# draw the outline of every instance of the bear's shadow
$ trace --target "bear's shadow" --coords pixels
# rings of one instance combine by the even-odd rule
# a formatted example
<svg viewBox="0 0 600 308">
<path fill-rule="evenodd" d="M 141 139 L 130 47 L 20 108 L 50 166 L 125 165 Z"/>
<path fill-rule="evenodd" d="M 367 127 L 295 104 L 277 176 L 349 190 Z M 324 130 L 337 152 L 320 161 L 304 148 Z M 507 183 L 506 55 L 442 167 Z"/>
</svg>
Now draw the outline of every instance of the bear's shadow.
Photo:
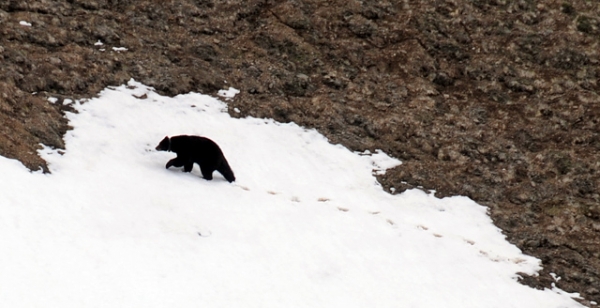
<svg viewBox="0 0 600 308">
<path fill-rule="evenodd" d="M 172 167 L 174 166 L 170 167 L 171 168 L 164 170 L 176 176 L 183 176 L 187 178 L 191 178 L 196 179 L 205 180 L 201 172 L 197 166 L 194 167 L 191 172 L 184 172 L 184 168 L 182 167 Z M 221 175 L 217 172 L 213 172 L 213 178 L 212 180 L 219 182 L 223 181 L 227 182 L 227 180 Z"/>
</svg>

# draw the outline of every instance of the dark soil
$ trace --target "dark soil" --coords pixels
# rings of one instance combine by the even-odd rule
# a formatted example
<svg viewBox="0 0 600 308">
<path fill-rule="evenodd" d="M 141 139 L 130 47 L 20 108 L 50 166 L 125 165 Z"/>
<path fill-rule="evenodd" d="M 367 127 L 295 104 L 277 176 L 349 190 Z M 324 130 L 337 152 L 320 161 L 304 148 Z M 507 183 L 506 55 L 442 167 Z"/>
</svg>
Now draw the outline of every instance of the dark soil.
<svg viewBox="0 0 600 308">
<path fill-rule="evenodd" d="M 513 244 L 543 261 L 543 270 L 538 277 L 523 276 L 522 282 L 536 288 L 551 288 L 552 272 L 562 278 L 555 285 L 569 292 L 580 292 L 584 303 L 600 302 L 600 84 L 600 2 L 585 0 L 425 0 L 367 1 L 340 0 L 238 1 L 212 0 L 63 0 L 0 0 L 0 155 L 21 160 L 29 169 L 48 169 L 36 152 L 40 143 L 57 148 L 64 147 L 62 136 L 69 127 L 62 114 L 68 108 L 61 100 L 93 96 L 108 85 L 120 85 L 132 78 L 156 88 L 161 94 L 172 95 L 194 91 L 212 94 L 231 85 L 243 91 L 228 105 L 234 116 L 266 117 L 316 128 L 333 142 L 357 151 L 381 149 L 404 162 L 378 179 L 388 191 L 401 192 L 412 187 L 435 190 L 438 196 L 465 195 L 490 208 L 491 217 Z M 59 102 L 51 105 L 46 99 L 50 96 L 59 98 Z M 128 51 L 114 51 L 112 47 L 125 47 Z"/>
</svg>

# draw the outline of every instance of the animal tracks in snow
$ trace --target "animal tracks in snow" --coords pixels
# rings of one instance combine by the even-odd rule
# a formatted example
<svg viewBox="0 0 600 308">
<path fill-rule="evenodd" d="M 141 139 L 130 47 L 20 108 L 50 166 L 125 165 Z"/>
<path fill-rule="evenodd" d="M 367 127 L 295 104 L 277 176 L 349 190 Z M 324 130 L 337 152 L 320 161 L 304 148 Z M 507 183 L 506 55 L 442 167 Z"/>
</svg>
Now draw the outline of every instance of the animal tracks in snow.
<svg viewBox="0 0 600 308">
<path fill-rule="evenodd" d="M 494 262 L 510 262 L 516 264 L 527 262 L 527 260 L 518 258 L 512 259 L 504 257 L 484 248 L 485 245 L 478 245 L 476 241 L 472 239 L 463 237 L 459 235 L 449 234 L 440 230 L 434 230 L 437 228 L 431 228 L 427 224 L 419 223 L 415 223 L 414 228 L 427 233 L 435 238 L 453 241 L 459 241 L 473 247 L 476 253 Z M 331 208 L 343 214 L 352 212 L 356 210 L 344 205 L 329 197 L 324 196 L 311 200 L 302 200 L 296 195 L 273 190 L 265 190 L 266 194 L 276 197 L 281 197 L 290 201 L 301 204 L 304 202 L 316 202 L 323 205 L 333 207 Z M 365 211 L 365 214 L 377 217 L 383 223 L 394 229 L 400 229 L 407 223 L 404 221 L 398 221 L 386 215 L 384 211 L 374 210 L 369 211 Z M 210 233 L 207 234 L 203 232 L 197 234 L 203 237 L 210 236 Z M 249 188 L 242 186 L 238 186 L 243 189 L 249 192 Z"/>
</svg>

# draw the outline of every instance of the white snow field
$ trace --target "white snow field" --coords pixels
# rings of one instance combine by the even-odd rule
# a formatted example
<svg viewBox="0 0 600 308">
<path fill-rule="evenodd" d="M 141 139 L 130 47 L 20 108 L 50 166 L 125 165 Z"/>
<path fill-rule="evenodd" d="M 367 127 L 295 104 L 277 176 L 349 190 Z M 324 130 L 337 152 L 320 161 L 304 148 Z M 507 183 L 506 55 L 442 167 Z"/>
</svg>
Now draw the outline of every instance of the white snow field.
<svg viewBox="0 0 600 308">
<path fill-rule="evenodd" d="M 481 206 L 465 197 L 439 199 L 415 189 L 395 196 L 384 192 L 372 174 L 400 163 L 384 154 L 354 153 L 341 146 L 330 144 L 320 133 L 290 124 L 255 118 L 234 119 L 225 112 L 227 105 L 213 97 L 194 93 L 168 98 L 133 80 L 126 85 L 107 89 L 85 103 L 75 102 L 76 114 L 67 114 L 73 129 L 65 135 L 66 151 L 45 148 L 39 152 L 48 162 L 51 174 L 28 171 L 20 162 L 0 157 L 0 246 L 0 307 L 417 307 L 539 308 L 584 307 L 571 298 L 579 296 L 556 289 L 536 290 L 517 283 L 518 272 L 533 274 L 540 269 L 539 260 L 521 253 L 519 249 L 508 243 Z M 218 172 L 212 181 L 203 180 L 196 164 L 191 174 L 163 167 L 175 154 L 153 150 L 164 135 L 199 134 L 219 143 L 238 180 L 230 185 Z"/>
</svg>

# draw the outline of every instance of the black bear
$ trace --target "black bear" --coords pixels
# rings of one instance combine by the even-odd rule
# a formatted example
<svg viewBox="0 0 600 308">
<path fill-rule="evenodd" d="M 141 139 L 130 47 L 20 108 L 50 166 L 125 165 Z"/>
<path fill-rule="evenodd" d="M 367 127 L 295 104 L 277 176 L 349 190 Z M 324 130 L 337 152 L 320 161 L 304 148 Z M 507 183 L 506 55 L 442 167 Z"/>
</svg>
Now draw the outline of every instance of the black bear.
<svg viewBox="0 0 600 308">
<path fill-rule="evenodd" d="M 191 172 L 195 162 L 199 165 L 204 179 L 208 180 L 212 180 L 212 175 L 215 170 L 219 171 L 223 175 L 227 181 L 231 182 L 235 181 L 235 176 L 218 145 L 213 141 L 207 138 L 198 136 L 178 135 L 180 136 L 166 137 L 157 145 L 156 150 L 161 151 L 168 151 L 177 153 L 177 157 L 169 161 L 166 165 L 167 170 L 171 166 L 180 167 L 184 167 L 184 172 Z"/>
</svg>

